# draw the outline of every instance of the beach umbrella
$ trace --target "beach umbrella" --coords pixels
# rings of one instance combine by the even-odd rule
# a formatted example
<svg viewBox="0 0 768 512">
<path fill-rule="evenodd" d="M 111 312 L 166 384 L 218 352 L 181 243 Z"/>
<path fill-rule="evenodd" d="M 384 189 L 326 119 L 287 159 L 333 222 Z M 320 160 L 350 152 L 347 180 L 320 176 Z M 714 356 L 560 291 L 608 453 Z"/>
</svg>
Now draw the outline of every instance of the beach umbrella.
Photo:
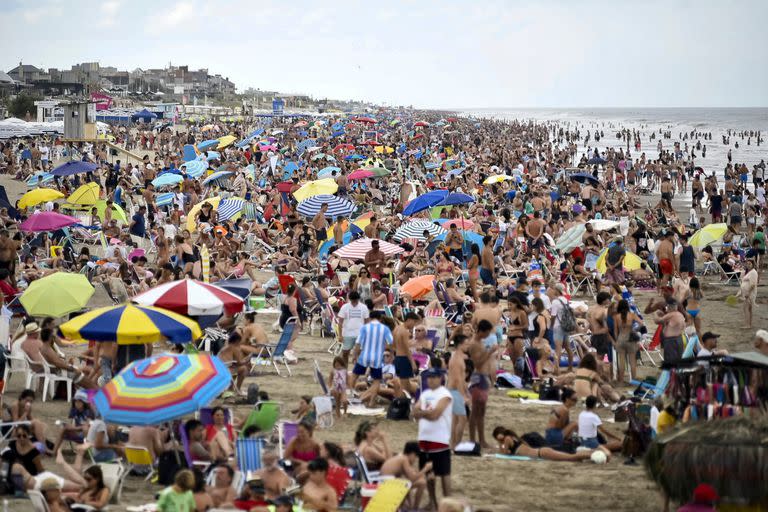
<svg viewBox="0 0 768 512">
<path fill-rule="evenodd" d="M 414 127 L 428 127 L 431 125 L 427 122 L 423 121 L 419 121 L 413 124 Z"/>
<path fill-rule="evenodd" d="M 311 197 L 300 202 L 297 208 L 299 213 L 307 217 L 312 217 L 319 212 L 323 204 L 328 204 L 328 209 L 325 214 L 325 218 L 347 217 L 353 213 L 356 208 L 354 203 L 344 198 L 328 194 L 320 194 Z"/>
<path fill-rule="evenodd" d="M 351 180 L 360 180 L 370 178 L 376 176 L 372 171 L 365 169 L 357 169 L 351 173 L 348 177 Z"/>
<path fill-rule="evenodd" d="M 78 316 L 58 327 L 64 337 L 71 340 L 82 340 L 106 342 L 116 342 L 121 345 L 154 343 L 167 340 L 172 343 L 188 343 L 201 337 L 202 333 L 198 323 L 179 314 L 160 308 L 127 304 L 98 308 Z"/>
<path fill-rule="evenodd" d="M 371 249 L 371 243 L 372 239 L 368 238 L 361 238 L 336 250 L 333 254 L 343 259 L 364 260 L 365 256 Z M 379 248 L 386 256 L 390 257 L 405 251 L 402 247 L 383 241 L 379 241 Z"/>
<path fill-rule="evenodd" d="M 201 142 L 197 144 L 197 149 L 200 151 L 204 151 L 210 148 L 214 148 L 218 146 L 219 144 L 219 140 L 217 139 L 210 139 Z"/>
<path fill-rule="evenodd" d="M 446 206 L 462 204 L 471 203 L 475 202 L 475 199 L 471 196 L 461 193 L 450 193 L 441 201 L 435 206 Z"/>
<path fill-rule="evenodd" d="M 472 231 L 465 230 L 461 232 L 466 244 L 467 243 L 472 244 L 476 244 L 480 247 L 483 247 L 483 235 Z M 437 242 L 441 242 L 445 240 L 447 232 L 437 236 L 434 241 Z"/>
<path fill-rule="evenodd" d="M 205 203 L 208 203 L 212 205 L 212 209 L 216 210 L 223 199 L 219 196 L 209 198 L 202 201 L 192 207 L 187 215 L 187 229 L 192 232 L 196 230 L 195 217 Z"/>
<path fill-rule="evenodd" d="M 57 190 L 49 188 L 36 188 L 26 193 L 18 200 L 18 208 L 26 208 L 34 206 L 38 204 L 59 199 L 65 197 L 63 193 Z"/>
<path fill-rule="evenodd" d="M 447 231 L 435 223 L 420 219 L 416 219 L 404 224 L 397 229 L 393 237 L 394 241 L 401 241 L 405 239 L 410 238 L 421 240 L 425 240 L 424 231 L 428 231 L 429 235 L 435 237 L 445 233 Z"/>
<path fill-rule="evenodd" d="M 341 169 L 338 167 L 332 166 L 328 166 L 318 171 L 317 176 L 319 178 L 327 178 L 331 177 L 332 173 L 335 171 L 336 173 L 340 173 Z"/>
<path fill-rule="evenodd" d="M 493 175 L 486 178 L 483 182 L 483 184 L 493 184 L 514 179 L 510 176 L 506 175 Z"/>
<path fill-rule="evenodd" d="M 88 172 L 92 172 L 98 169 L 98 165 L 90 162 L 80 161 L 70 161 L 57 167 L 51 171 L 52 175 L 61 177 Z"/>
<path fill-rule="evenodd" d="M 366 159 L 366 157 L 362 155 L 357 154 L 353 154 L 344 157 L 344 160 L 350 161 L 351 160 L 362 160 Z"/>
<path fill-rule="evenodd" d="M 381 146 L 376 146 L 374 149 L 375 152 L 381 154 L 390 154 L 394 152 L 394 148 L 387 146 L 379 145 Z"/>
<path fill-rule="evenodd" d="M 168 172 L 161 175 L 156 178 L 151 182 L 155 187 L 159 188 L 167 186 L 172 186 L 180 183 L 183 181 L 183 177 L 178 174 Z"/>
<path fill-rule="evenodd" d="M 386 177 L 391 175 L 391 171 L 390 171 L 384 167 L 367 167 L 360 170 L 370 171 L 373 175 L 373 177 Z"/>
<path fill-rule="evenodd" d="M 235 197 L 229 197 L 231 198 L 224 199 L 220 202 L 217 209 L 218 213 L 218 221 L 224 221 L 234 219 L 240 214 L 241 214 L 245 206 L 246 202 L 243 198 Z"/>
<path fill-rule="evenodd" d="M 304 184 L 297 190 L 293 194 L 298 201 L 302 201 L 313 196 L 323 194 L 333 194 L 338 190 L 338 186 L 334 179 L 328 178 L 309 182 Z"/>
<path fill-rule="evenodd" d="M 362 123 L 371 124 L 375 124 L 377 121 L 375 119 L 368 117 L 356 117 L 358 118 L 353 118 L 353 121 L 362 122 Z"/>
<path fill-rule="evenodd" d="M 351 144 L 347 143 L 342 143 L 335 146 L 332 151 L 335 153 L 337 153 L 345 151 L 353 151 L 355 148 L 355 146 Z"/>
<path fill-rule="evenodd" d="M 43 316 L 62 317 L 70 313 L 83 309 L 91 298 L 95 291 L 85 275 L 65 272 L 57 272 L 33 281 L 20 297 L 20 302 L 29 316 Z"/>
<path fill-rule="evenodd" d="M 191 178 L 196 178 L 204 174 L 208 167 L 207 162 L 202 160 L 192 160 L 179 166 L 185 170 L 187 175 Z"/>
<path fill-rule="evenodd" d="M 113 203 L 111 207 L 112 213 L 112 219 L 118 220 L 125 224 L 127 221 L 127 217 L 125 212 L 121 206 L 117 204 Z M 107 207 L 106 200 L 99 200 L 92 206 L 96 208 L 99 219 L 103 222 L 105 217 L 105 212 Z"/>
<path fill-rule="evenodd" d="M 564 232 L 556 241 L 555 246 L 559 251 L 568 252 L 582 245 L 582 237 L 586 230 L 585 224 L 581 223 L 573 226 Z"/>
<path fill-rule="evenodd" d="M 54 212 L 42 212 L 32 215 L 20 225 L 21 230 L 31 232 L 37 232 L 52 231 L 81 222 L 78 219 L 65 215 Z"/>
<path fill-rule="evenodd" d="M 599 180 L 590 173 L 577 173 L 569 175 L 569 179 L 576 181 L 583 184 L 586 184 L 586 182 L 590 182 L 591 184 L 595 185 L 599 184 Z"/>
<path fill-rule="evenodd" d="M 475 225 L 473 221 L 466 219 L 449 219 L 445 220 L 442 220 L 440 224 L 445 229 L 450 229 L 451 225 L 454 224 L 458 227 L 456 228 L 463 230 L 472 229 Z"/>
<path fill-rule="evenodd" d="M 408 203 L 403 211 L 403 216 L 410 216 L 433 207 L 437 205 L 447 197 L 449 193 L 447 190 L 433 190 L 417 197 Z"/>
<path fill-rule="evenodd" d="M 607 231 L 616 228 L 621 224 L 617 221 L 605 219 L 594 219 L 587 222 L 591 224 L 596 231 Z"/>
<path fill-rule="evenodd" d="M 214 181 L 224 179 L 230 176 L 235 173 L 229 171 L 216 171 L 210 175 L 205 179 L 202 182 L 203 185 L 207 185 Z"/>
<path fill-rule="evenodd" d="M 435 275 L 422 275 L 410 278 L 409 280 L 400 287 L 400 294 L 409 296 L 414 300 L 420 299 L 428 294 L 433 290 L 435 278 Z"/>
<path fill-rule="evenodd" d="M 76 189 L 67 199 L 68 203 L 80 205 L 91 205 L 99 200 L 100 190 L 99 184 L 95 182 L 91 182 L 83 185 Z"/>
<path fill-rule="evenodd" d="M 163 354 L 132 362 L 95 394 L 93 403 L 104 421 L 114 424 L 137 426 L 148 425 L 156 425 L 192 414 L 207 406 L 231 385 L 231 376 L 227 367 L 218 357 L 207 354 Z"/>
<path fill-rule="evenodd" d="M 244 300 L 234 293 L 218 287 L 214 285 L 191 279 L 183 279 L 163 284 L 136 296 L 131 300 L 138 304 L 163 308 L 187 316 L 212 315 L 221 315 L 225 313 L 231 316 L 243 310 Z"/>
<path fill-rule="evenodd" d="M 715 224 L 710 224 L 705 226 L 693 234 L 689 241 L 690 245 L 695 248 L 701 249 L 722 239 L 729 228 L 726 223 L 717 223 Z"/>
<path fill-rule="evenodd" d="M 216 149 L 220 150 L 225 148 L 234 143 L 236 139 L 236 137 L 231 135 L 227 135 L 218 139 L 218 144 L 216 147 Z"/>
<path fill-rule="evenodd" d="M 626 251 L 623 264 L 624 270 L 630 271 L 640 269 L 643 261 L 640 257 L 630 251 Z M 603 275 L 607 269 L 606 259 L 608 248 L 604 248 L 601 252 L 596 262 L 595 269 Z"/>
<path fill-rule="evenodd" d="M 245 300 L 250 296 L 251 290 L 253 283 L 251 279 L 247 278 L 239 278 L 235 279 L 228 279 L 217 281 L 214 285 L 234 294 Z"/>
<path fill-rule="evenodd" d="M 745 414 L 728 418 L 716 417 L 710 421 L 692 421 L 658 437 L 651 445 L 644 459 L 644 464 L 652 479 L 661 486 L 666 496 L 675 501 L 687 502 L 698 485 L 705 482 L 713 486 L 720 498 L 717 510 L 765 510 L 765 505 L 768 501 L 768 487 L 758 482 L 768 482 L 768 418 L 765 414 Z M 754 370 L 765 374 L 764 367 Z"/>
<path fill-rule="evenodd" d="M 219 160 L 221 157 L 220 153 L 219 153 L 215 151 L 207 151 L 205 156 L 205 160 L 208 161 L 215 160 Z"/>
<path fill-rule="evenodd" d="M 48 183 L 53 181 L 55 177 L 53 174 L 46 172 L 38 172 L 27 178 L 26 183 L 27 188 L 33 187 L 37 187 Z"/>
<path fill-rule="evenodd" d="M 601 165 L 606 163 L 606 160 L 600 157 L 591 157 L 587 162 L 587 164 L 592 165 Z"/>
</svg>

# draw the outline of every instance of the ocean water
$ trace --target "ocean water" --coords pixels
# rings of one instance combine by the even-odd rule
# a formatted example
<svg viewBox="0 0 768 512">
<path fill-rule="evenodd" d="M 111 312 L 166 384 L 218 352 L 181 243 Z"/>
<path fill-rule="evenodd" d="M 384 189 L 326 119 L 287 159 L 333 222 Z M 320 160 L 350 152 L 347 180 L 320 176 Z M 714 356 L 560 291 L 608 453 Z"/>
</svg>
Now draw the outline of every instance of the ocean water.
<svg viewBox="0 0 768 512">
<path fill-rule="evenodd" d="M 696 164 L 702 166 L 708 174 L 715 173 L 720 175 L 727 162 L 727 150 L 731 150 L 734 163 L 745 163 L 749 168 L 763 160 L 768 161 L 768 141 L 757 147 L 755 137 L 747 145 L 747 136 L 742 137 L 733 133 L 743 131 L 760 131 L 763 138 L 768 139 L 768 108 L 598 108 L 576 109 L 500 109 L 469 109 L 461 111 L 463 115 L 479 118 L 489 118 L 505 120 L 532 120 L 542 122 L 555 122 L 567 129 L 580 128 L 582 139 L 579 146 L 579 155 L 596 146 L 593 135 L 590 140 L 589 148 L 584 146 L 584 136 L 588 130 L 594 134 L 595 129 L 604 131 L 604 136 L 596 145 L 601 152 L 608 147 L 626 147 L 626 143 L 616 138 L 616 132 L 623 128 L 640 131 L 642 146 L 640 152 L 645 152 L 647 157 L 652 159 L 657 157 L 657 143 L 659 139 L 659 130 L 671 131 L 672 139 L 662 139 L 663 148 L 672 150 L 674 142 L 681 142 L 681 148 L 685 143 L 680 136 L 680 132 L 689 132 L 693 130 L 712 133 L 712 141 L 701 141 L 707 145 L 707 157 L 702 159 L 700 151 L 696 151 Z M 722 143 L 722 135 L 726 135 L 728 129 L 732 130 L 729 146 Z M 635 159 L 640 156 L 632 144 L 630 152 Z M 688 137 L 689 148 L 696 144 L 697 139 Z M 656 140 L 649 141 L 650 132 L 656 132 Z M 739 148 L 734 147 L 738 140 Z"/>
</svg>

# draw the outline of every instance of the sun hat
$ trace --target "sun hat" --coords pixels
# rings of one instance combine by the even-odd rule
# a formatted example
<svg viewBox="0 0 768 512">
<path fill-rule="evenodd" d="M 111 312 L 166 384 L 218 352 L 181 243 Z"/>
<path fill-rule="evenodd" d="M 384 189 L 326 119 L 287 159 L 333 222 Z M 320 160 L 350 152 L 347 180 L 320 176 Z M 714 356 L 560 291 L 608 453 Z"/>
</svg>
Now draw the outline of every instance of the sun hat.
<svg viewBox="0 0 768 512">
<path fill-rule="evenodd" d="M 25 330 L 26 334 L 30 334 L 41 331 L 40 330 L 39 325 L 35 322 L 31 322 L 25 326 Z"/>
</svg>

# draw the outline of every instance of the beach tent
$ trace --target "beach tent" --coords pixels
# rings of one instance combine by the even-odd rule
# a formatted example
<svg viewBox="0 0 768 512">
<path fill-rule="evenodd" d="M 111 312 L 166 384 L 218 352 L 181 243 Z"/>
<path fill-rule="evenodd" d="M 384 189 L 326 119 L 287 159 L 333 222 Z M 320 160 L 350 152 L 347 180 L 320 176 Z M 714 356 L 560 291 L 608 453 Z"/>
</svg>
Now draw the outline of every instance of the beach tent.
<svg viewBox="0 0 768 512">
<path fill-rule="evenodd" d="M 151 112 L 146 109 L 141 110 L 135 113 L 131 116 L 131 120 L 135 122 L 141 121 L 145 123 L 149 123 L 150 122 L 158 117 L 155 113 Z"/>
</svg>

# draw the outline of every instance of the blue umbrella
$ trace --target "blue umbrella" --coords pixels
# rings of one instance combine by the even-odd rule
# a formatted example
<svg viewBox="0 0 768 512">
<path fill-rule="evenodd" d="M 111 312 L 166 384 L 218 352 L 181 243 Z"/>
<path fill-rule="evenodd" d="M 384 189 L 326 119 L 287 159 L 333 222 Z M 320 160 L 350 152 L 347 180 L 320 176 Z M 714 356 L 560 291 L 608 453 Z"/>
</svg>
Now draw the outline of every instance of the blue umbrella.
<svg viewBox="0 0 768 512">
<path fill-rule="evenodd" d="M 318 255 L 321 257 L 326 255 L 330 250 L 331 246 L 332 248 L 336 241 L 332 238 L 323 242 L 318 251 Z M 350 230 L 343 235 L 343 244 L 348 244 L 352 241 L 355 234 Z"/>
<path fill-rule="evenodd" d="M 466 167 L 461 167 L 449 171 L 448 174 L 457 176 L 461 174 L 465 169 L 466 171 Z"/>
<path fill-rule="evenodd" d="M 445 196 L 443 200 L 434 206 L 448 206 L 453 205 L 470 203 L 475 202 L 475 199 L 471 196 L 461 193 L 452 193 Z"/>
<path fill-rule="evenodd" d="M 332 166 L 328 166 L 318 171 L 317 176 L 319 178 L 324 178 L 331 177 L 332 173 L 335 171 L 336 173 L 340 173 L 341 169 L 338 167 Z"/>
<path fill-rule="evenodd" d="M 98 167 L 98 165 L 93 163 L 82 161 L 70 161 L 57 167 L 51 172 L 52 175 L 57 176 L 68 176 L 76 174 L 95 171 Z"/>
<path fill-rule="evenodd" d="M 229 177 L 234 173 L 230 171 L 218 171 L 213 173 L 204 180 L 201 184 L 206 185 L 213 181 Z"/>
<path fill-rule="evenodd" d="M 442 165 L 441 163 L 429 162 L 425 164 L 425 169 L 430 170 L 432 170 L 438 168 Z"/>
<path fill-rule="evenodd" d="M 216 159 L 220 159 L 221 157 L 220 153 L 215 151 L 208 151 L 205 158 L 209 161 Z"/>
<path fill-rule="evenodd" d="M 184 163 L 180 166 L 185 169 L 188 176 L 192 178 L 196 178 L 202 175 L 208 168 L 207 162 L 200 160 L 195 160 Z"/>
<path fill-rule="evenodd" d="M 155 198 L 155 204 L 159 207 L 166 206 L 170 205 L 173 201 L 175 195 L 172 191 L 167 193 L 159 194 Z"/>
<path fill-rule="evenodd" d="M 165 186 L 175 185 L 183 181 L 182 176 L 174 173 L 165 173 L 155 178 L 151 183 L 157 188 Z"/>
<path fill-rule="evenodd" d="M 588 181 L 595 185 L 599 184 L 599 180 L 590 173 L 576 173 L 569 176 L 570 179 L 584 184 Z"/>
<path fill-rule="evenodd" d="M 416 198 L 406 206 L 403 212 L 403 216 L 410 216 L 435 206 L 442 202 L 450 193 L 446 190 L 435 190 L 426 193 Z"/>
<path fill-rule="evenodd" d="M 601 165 L 606 163 L 606 160 L 600 157 L 591 157 L 587 162 L 588 164 L 593 165 Z"/>
<path fill-rule="evenodd" d="M 131 116 L 132 120 L 136 121 L 137 119 L 141 119 L 145 122 L 148 122 L 158 117 L 156 113 L 151 112 L 146 109 L 144 109 L 135 113 Z"/>
<path fill-rule="evenodd" d="M 260 128 L 252 132 L 247 136 L 236 144 L 236 146 L 242 148 L 246 147 L 257 137 L 264 133 L 264 129 Z"/>
<path fill-rule="evenodd" d="M 297 210 L 299 213 L 307 217 L 312 217 L 319 212 L 323 204 L 328 204 L 328 209 L 324 215 L 329 218 L 335 218 L 340 216 L 347 217 L 356 209 L 356 205 L 352 202 L 346 199 L 340 197 L 327 194 L 321 194 L 310 197 L 299 203 Z"/>
<path fill-rule="evenodd" d="M 28 178 L 26 182 L 27 187 L 35 187 L 41 184 L 45 184 L 50 182 L 54 180 L 54 176 L 52 173 L 44 172 L 38 172 Z"/>
<path fill-rule="evenodd" d="M 465 241 L 471 244 L 478 244 L 481 248 L 483 245 L 483 235 L 477 233 L 469 230 L 465 230 L 461 232 Z M 447 232 L 437 236 L 434 240 L 437 241 L 443 241 L 447 234 Z"/>
<path fill-rule="evenodd" d="M 217 209 L 219 221 L 229 220 L 242 211 L 245 204 L 245 200 L 240 198 L 229 198 L 221 201 Z"/>
<path fill-rule="evenodd" d="M 348 160 L 346 161 L 353 160 L 362 160 L 366 159 L 366 157 L 362 155 L 357 154 L 353 154 L 345 157 L 344 156 L 344 160 Z"/>
<path fill-rule="evenodd" d="M 197 147 L 199 151 L 204 151 L 209 148 L 216 147 L 218 146 L 219 142 L 217 139 L 211 139 L 198 143 Z"/>
<path fill-rule="evenodd" d="M 216 282 L 215 285 L 239 296 L 244 299 L 247 299 L 251 292 L 252 280 L 247 278 L 240 278 L 236 279 L 227 279 Z"/>
</svg>

